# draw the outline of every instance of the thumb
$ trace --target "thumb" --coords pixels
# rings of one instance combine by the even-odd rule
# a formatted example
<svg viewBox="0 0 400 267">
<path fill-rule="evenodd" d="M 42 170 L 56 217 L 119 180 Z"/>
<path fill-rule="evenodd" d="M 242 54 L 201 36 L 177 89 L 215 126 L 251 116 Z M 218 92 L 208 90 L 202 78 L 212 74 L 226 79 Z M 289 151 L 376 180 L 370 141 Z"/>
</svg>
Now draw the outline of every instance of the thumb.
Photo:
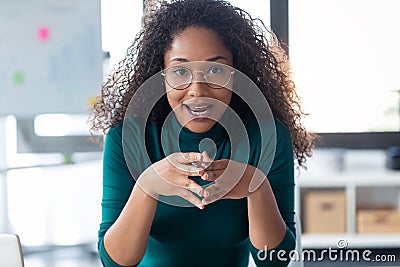
<svg viewBox="0 0 400 267">
<path fill-rule="evenodd" d="M 203 164 L 206 164 L 202 167 L 206 168 L 211 165 L 211 163 L 215 160 L 213 159 L 208 155 L 207 151 L 203 151 L 202 153 L 203 159 Z"/>
</svg>

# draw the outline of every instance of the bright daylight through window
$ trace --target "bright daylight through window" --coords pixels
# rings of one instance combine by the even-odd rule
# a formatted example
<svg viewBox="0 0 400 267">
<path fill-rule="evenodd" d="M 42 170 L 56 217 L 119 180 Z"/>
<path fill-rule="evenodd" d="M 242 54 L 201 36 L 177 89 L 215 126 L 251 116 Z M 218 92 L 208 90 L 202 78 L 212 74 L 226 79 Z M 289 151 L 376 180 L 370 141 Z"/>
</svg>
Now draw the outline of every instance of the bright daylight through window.
<svg viewBox="0 0 400 267">
<path fill-rule="evenodd" d="M 399 131 L 400 125 L 399 103 L 400 91 L 399 65 L 400 59 L 400 37 L 398 33 L 400 0 L 301 0 L 289 0 L 289 39 L 290 55 L 295 81 L 306 112 L 310 113 L 305 122 L 313 130 L 317 132 L 376 132 Z"/>
</svg>

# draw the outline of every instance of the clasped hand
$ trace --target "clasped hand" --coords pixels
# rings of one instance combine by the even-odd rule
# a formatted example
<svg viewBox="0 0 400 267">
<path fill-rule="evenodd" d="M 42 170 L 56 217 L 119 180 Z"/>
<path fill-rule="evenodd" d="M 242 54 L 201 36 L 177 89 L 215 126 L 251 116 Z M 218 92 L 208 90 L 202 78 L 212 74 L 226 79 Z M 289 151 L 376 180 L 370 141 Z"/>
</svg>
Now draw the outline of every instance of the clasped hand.
<svg viewBox="0 0 400 267">
<path fill-rule="evenodd" d="M 200 153 L 193 152 L 183 153 L 178 152 L 170 155 L 148 167 L 139 178 L 137 182 L 145 192 L 157 199 L 159 195 L 170 196 L 180 196 L 199 208 L 202 209 L 207 205 L 220 199 L 240 199 L 246 197 L 257 189 L 266 178 L 264 174 L 254 166 L 227 159 L 216 160 L 214 161 L 208 156 L 206 152 Z M 204 181 L 214 182 L 204 188 L 193 180 L 189 178 L 191 176 L 200 176 Z"/>
</svg>

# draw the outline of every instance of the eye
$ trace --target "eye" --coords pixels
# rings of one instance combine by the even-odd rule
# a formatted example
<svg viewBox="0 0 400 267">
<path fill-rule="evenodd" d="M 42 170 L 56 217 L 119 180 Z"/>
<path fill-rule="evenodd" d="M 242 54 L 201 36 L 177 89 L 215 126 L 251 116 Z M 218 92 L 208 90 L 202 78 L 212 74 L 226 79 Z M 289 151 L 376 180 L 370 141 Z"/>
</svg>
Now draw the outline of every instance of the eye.
<svg viewBox="0 0 400 267">
<path fill-rule="evenodd" d="M 221 74 L 223 73 L 223 69 L 222 67 L 214 66 L 215 67 L 211 67 L 208 71 L 207 74 L 215 74 L 213 75 L 217 74 Z"/>
<path fill-rule="evenodd" d="M 176 68 L 171 72 L 178 76 L 187 76 L 189 75 L 190 77 L 190 71 L 188 69 L 184 68 Z"/>
</svg>

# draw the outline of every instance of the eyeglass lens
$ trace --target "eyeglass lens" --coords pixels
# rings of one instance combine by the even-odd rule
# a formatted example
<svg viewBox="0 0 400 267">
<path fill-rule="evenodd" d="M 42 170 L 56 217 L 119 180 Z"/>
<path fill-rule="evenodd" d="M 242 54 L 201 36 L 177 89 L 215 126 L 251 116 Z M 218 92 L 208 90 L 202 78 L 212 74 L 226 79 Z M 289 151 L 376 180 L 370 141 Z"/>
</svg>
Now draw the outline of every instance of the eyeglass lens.
<svg viewBox="0 0 400 267">
<path fill-rule="evenodd" d="M 188 88 L 192 82 L 197 81 L 204 82 L 212 88 L 217 89 L 225 87 L 229 82 L 231 78 L 232 72 L 227 66 L 221 65 L 218 65 L 207 68 L 205 71 L 195 71 L 190 69 L 186 67 L 180 66 L 172 67 L 165 70 L 165 78 L 168 85 L 175 89 L 182 90 Z M 195 81 L 195 73 L 202 73 L 200 80 L 196 77 Z"/>
</svg>

